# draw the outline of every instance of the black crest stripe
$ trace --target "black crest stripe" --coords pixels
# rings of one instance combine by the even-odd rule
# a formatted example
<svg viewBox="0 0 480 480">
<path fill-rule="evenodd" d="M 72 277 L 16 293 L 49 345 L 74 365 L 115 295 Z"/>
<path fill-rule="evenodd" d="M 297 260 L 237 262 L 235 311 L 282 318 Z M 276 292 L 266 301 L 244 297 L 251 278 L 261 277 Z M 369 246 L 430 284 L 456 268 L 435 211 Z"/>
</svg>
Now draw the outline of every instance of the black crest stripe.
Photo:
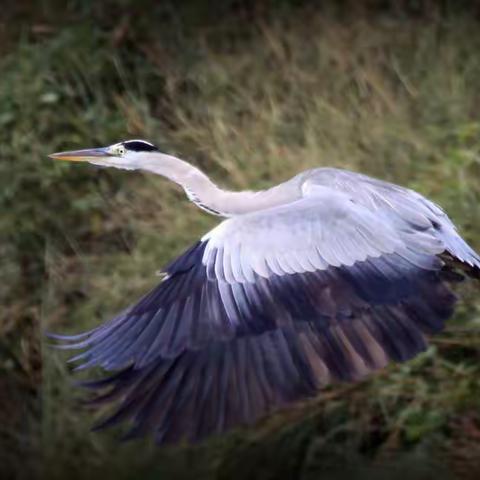
<svg viewBox="0 0 480 480">
<path fill-rule="evenodd" d="M 151 151 L 158 151 L 158 148 L 154 145 L 148 142 L 143 141 L 139 140 L 134 140 L 130 141 L 122 142 L 125 147 L 125 148 L 131 151 L 139 152 L 146 151 L 146 152 Z"/>
</svg>

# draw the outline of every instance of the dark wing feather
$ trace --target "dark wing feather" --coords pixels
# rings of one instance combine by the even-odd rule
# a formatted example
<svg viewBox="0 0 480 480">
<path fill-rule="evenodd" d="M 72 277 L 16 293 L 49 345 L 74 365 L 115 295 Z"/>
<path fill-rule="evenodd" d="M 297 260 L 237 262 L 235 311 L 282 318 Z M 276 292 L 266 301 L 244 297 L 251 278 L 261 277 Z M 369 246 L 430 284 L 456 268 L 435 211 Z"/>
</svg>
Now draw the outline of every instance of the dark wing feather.
<svg viewBox="0 0 480 480">
<path fill-rule="evenodd" d="M 256 278 L 256 283 L 237 285 L 206 279 L 205 267 L 198 260 L 205 246 L 199 243 L 167 268 L 167 279 L 116 320 L 93 331 L 90 336 L 68 346 L 88 348 L 80 358 L 86 366 L 101 365 L 104 369 L 116 371 L 110 377 L 84 384 L 100 394 L 90 400 L 94 404 L 115 402 L 118 409 L 96 427 L 103 428 L 127 420 L 132 426 L 127 438 L 151 433 L 159 443 L 188 439 L 196 440 L 239 424 L 250 423 L 271 410 L 314 394 L 321 386 L 333 381 L 355 380 L 393 360 L 405 361 L 426 348 L 424 334 L 439 331 L 453 310 L 455 298 L 442 279 L 441 263 L 435 257 L 423 258 L 424 270 L 392 254 L 358 263 L 351 267 L 332 267 L 325 271 Z M 205 332 L 202 339 L 191 326 L 196 321 Z M 184 288 L 185 278 L 189 279 L 190 290 Z"/>
<path fill-rule="evenodd" d="M 405 308 L 380 306 L 365 311 L 347 321 L 338 321 L 327 329 L 310 322 L 298 323 L 254 336 L 239 337 L 227 342 L 217 341 L 200 350 L 186 351 L 174 359 L 157 358 L 149 367 L 138 368 L 132 367 L 89 386 L 96 388 L 110 387 L 107 396 L 100 397 L 100 401 L 117 401 L 117 410 L 96 427 L 101 429 L 129 419 L 132 427 L 126 438 L 150 434 L 160 443 L 184 439 L 195 441 L 240 424 L 249 424 L 268 412 L 283 405 L 314 395 L 321 386 L 333 381 L 356 380 L 372 370 L 381 367 L 389 360 L 405 361 L 426 348 L 422 330 L 408 316 Z M 453 302 L 451 295 L 445 292 L 451 303 L 448 309 L 434 319 L 440 323 L 449 315 Z"/>
</svg>

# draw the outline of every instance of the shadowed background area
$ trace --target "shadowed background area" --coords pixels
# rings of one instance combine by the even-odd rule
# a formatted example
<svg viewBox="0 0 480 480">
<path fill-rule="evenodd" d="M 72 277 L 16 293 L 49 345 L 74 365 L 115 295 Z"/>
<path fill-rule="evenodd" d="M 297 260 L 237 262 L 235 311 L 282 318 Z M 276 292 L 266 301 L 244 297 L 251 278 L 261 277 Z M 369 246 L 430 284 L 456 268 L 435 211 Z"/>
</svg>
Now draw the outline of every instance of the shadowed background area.
<svg viewBox="0 0 480 480">
<path fill-rule="evenodd" d="M 155 273 L 218 221 L 185 201 L 183 192 L 155 176 L 53 162 L 46 155 L 55 151 L 104 145 L 128 138 L 144 138 L 200 166 L 221 184 L 238 189 L 258 189 L 283 181 L 302 170 L 317 166 L 346 167 L 416 189 L 444 207 L 471 245 L 480 250 L 480 11 L 475 2 L 393 1 L 354 2 L 259 1 L 190 2 L 117 1 L 46 1 L 38 2 L 7 2 L 0 14 L 0 251 L 1 255 L 0 284 L 0 462 L 3 478 L 31 478 L 42 471 L 46 478 L 177 478 L 191 479 L 368 478 L 476 478 L 480 469 L 480 305 L 478 284 L 463 286 L 464 299 L 445 333 L 434 339 L 428 351 L 406 364 L 392 366 L 359 384 L 330 386 L 317 398 L 260 422 L 255 429 L 241 429 L 194 447 L 156 448 L 146 440 L 118 445 L 121 430 L 90 433 L 94 413 L 79 405 L 72 381 L 83 377 L 70 371 L 64 353 L 51 350 L 39 335 L 45 330 L 74 333 L 97 326 L 158 283 Z"/>
</svg>

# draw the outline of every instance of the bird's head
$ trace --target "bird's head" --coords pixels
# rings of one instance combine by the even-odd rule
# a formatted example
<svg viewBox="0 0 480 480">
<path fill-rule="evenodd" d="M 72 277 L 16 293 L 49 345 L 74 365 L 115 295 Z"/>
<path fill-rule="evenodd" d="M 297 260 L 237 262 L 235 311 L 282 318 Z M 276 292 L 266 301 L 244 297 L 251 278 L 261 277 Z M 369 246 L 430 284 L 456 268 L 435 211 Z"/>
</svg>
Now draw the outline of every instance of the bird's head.
<svg viewBox="0 0 480 480">
<path fill-rule="evenodd" d="M 137 169 L 145 158 L 145 154 L 159 151 L 157 147 L 148 141 L 142 140 L 128 140 L 105 147 L 61 152 L 49 155 L 52 159 L 60 160 L 82 162 L 88 162 L 95 165 L 108 166 L 130 170 Z"/>
</svg>

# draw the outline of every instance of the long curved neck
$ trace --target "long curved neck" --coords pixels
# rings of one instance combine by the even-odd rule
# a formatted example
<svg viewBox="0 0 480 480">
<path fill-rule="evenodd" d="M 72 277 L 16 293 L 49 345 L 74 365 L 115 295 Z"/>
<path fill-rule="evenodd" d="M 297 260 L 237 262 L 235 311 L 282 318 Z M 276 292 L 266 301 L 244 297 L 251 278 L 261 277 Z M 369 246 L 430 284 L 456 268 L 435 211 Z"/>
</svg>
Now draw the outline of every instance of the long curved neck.
<svg viewBox="0 0 480 480">
<path fill-rule="evenodd" d="M 301 189 L 287 183 L 266 190 L 235 192 L 223 190 L 213 183 L 208 176 L 196 167 L 176 157 L 158 152 L 150 152 L 144 154 L 138 168 L 161 175 L 182 186 L 190 200 L 203 209 L 212 214 L 227 217 L 243 214 L 268 208 L 298 199 L 301 195 Z"/>
</svg>

